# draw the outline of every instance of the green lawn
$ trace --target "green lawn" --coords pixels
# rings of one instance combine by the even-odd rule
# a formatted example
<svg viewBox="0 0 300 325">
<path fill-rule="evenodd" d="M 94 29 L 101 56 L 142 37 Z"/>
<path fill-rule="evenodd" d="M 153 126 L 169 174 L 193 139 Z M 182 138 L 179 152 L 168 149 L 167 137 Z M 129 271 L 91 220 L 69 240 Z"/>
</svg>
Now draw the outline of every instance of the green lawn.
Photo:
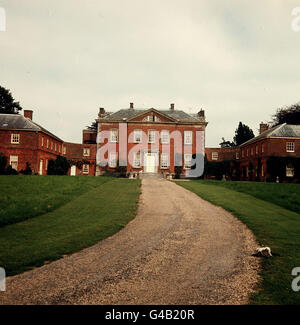
<svg viewBox="0 0 300 325">
<path fill-rule="evenodd" d="M 279 183 L 247 182 L 218 181 L 207 180 L 209 181 L 202 181 L 203 184 L 222 186 L 232 190 L 249 194 L 255 197 L 278 205 L 287 209 L 295 212 L 300 213 L 300 184 Z"/>
<path fill-rule="evenodd" d="M 290 275 L 293 267 L 300 267 L 300 214 L 293 211 L 297 209 L 289 204 L 290 210 L 276 204 L 284 205 L 282 199 L 283 192 L 288 196 L 294 193 L 299 193 L 299 185 L 291 184 L 276 184 L 244 183 L 240 182 L 236 184 L 232 182 L 201 181 L 179 182 L 176 183 L 195 193 L 204 199 L 211 202 L 216 205 L 221 206 L 235 215 L 251 229 L 261 245 L 270 246 L 274 254 L 273 258 L 263 259 L 263 265 L 261 289 L 258 293 L 252 295 L 252 303 L 257 304 L 300 304 L 300 293 L 291 291 L 291 283 L 294 277 Z M 240 192 L 232 190 L 233 189 L 239 190 Z M 251 195 L 242 192 L 252 193 Z"/>
<path fill-rule="evenodd" d="M 32 198 L 31 206 L 38 206 L 36 215 L 31 215 L 29 219 L 25 211 L 24 216 L 27 220 L 4 226 L 0 228 L 0 266 L 5 268 L 8 275 L 16 274 L 37 266 L 43 265 L 45 261 L 54 261 L 63 255 L 78 251 L 114 234 L 127 224 L 135 216 L 140 190 L 140 182 L 135 180 L 95 177 L 72 177 L 50 176 L 45 177 L 35 176 L 9 176 L 13 185 L 17 183 L 18 187 L 10 186 L 6 191 L 6 196 L 12 196 L 16 192 L 25 198 L 28 194 Z M 44 196 L 52 199 L 56 206 L 52 211 L 41 214 L 44 208 L 48 203 Z M 19 213 L 18 205 L 22 200 L 15 199 L 14 204 L 4 208 L 11 212 L 14 208 Z M 51 192 L 57 190 L 57 195 Z M 47 192 L 47 184 L 52 184 L 50 185 Z M 8 179 L 4 177 L 7 184 Z"/>
<path fill-rule="evenodd" d="M 0 227 L 5 225 L 14 223 L 35 217 L 52 211 L 72 200 L 79 195 L 84 193 L 89 190 L 97 187 L 101 184 L 107 182 L 110 178 L 86 177 L 52 176 L 13 176 L 0 176 Z"/>
</svg>

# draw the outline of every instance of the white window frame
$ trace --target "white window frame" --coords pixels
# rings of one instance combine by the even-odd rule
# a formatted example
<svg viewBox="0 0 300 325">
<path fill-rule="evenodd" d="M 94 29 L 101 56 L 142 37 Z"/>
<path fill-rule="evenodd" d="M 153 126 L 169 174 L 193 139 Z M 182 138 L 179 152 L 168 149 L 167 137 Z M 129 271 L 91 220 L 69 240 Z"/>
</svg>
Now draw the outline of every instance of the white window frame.
<svg viewBox="0 0 300 325">
<path fill-rule="evenodd" d="M 16 134 L 14 133 L 12 134 L 11 135 L 11 144 L 19 144 L 20 142 L 20 134 Z"/>
<path fill-rule="evenodd" d="M 184 132 L 184 144 L 187 145 L 192 145 L 193 143 L 193 131 L 189 130 L 185 131 Z"/>
<path fill-rule="evenodd" d="M 83 164 L 82 168 L 83 172 L 83 174 L 89 174 L 89 164 Z"/>
<path fill-rule="evenodd" d="M 115 129 L 111 129 L 110 132 L 110 142 L 113 143 L 117 143 L 118 141 L 118 129 L 114 128 Z"/>
<path fill-rule="evenodd" d="M 134 143 L 142 143 L 142 130 L 138 129 L 135 129 L 134 132 Z M 139 141 L 138 139 L 139 137 Z"/>
<path fill-rule="evenodd" d="M 54 144 L 55 150 L 56 152 L 57 150 L 57 144 L 56 143 Z"/>
<path fill-rule="evenodd" d="M 117 166 L 118 157 L 118 153 L 116 152 L 110 152 L 109 155 L 109 167 L 112 168 L 116 168 Z M 114 158 L 111 157 L 115 156 L 114 157 Z"/>
<path fill-rule="evenodd" d="M 143 120 L 143 121 L 149 122 L 153 122 L 154 121 L 154 117 L 151 115 L 146 116 Z"/>
<path fill-rule="evenodd" d="M 184 169 L 191 169 L 192 158 L 192 154 L 184 154 Z M 190 164 L 187 164 L 187 162 L 190 162 Z"/>
<path fill-rule="evenodd" d="M 167 153 L 161 153 L 161 169 L 168 169 L 170 165 L 169 162 L 169 154 Z"/>
<path fill-rule="evenodd" d="M 138 152 L 134 152 L 133 155 L 133 167 L 136 168 L 140 168 L 141 166 L 141 153 L 140 151 Z"/>
<path fill-rule="evenodd" d="M 44 137 L 42 135 L 41 142 L 41 147 L 45 146 L 44 145 Z"/>
<path fill-rule="evenodd" d="M 13 169 L 18 170 L 18 155 L 10 155 L 10 165 L 11 165 Z M 13 166 L 13 164 L 16 164 L 16 167 Z"/>
<path fill-rule="evenodd" d="M 90 156 L 90 148 L 83 148 L 83 156 L 87 157 Z"/>
<path fill-rule="evenodd" d="M 63 154 L 66 154 L 66 146 L 63 146 Z"/>
<path fill-rule="evenodd" d="M 49 139 L 47 139 L 46 146 L 48 150 L 49 147 Z"/>
<path fill-rule="evenodd" d="M 162 130 L 160 134 L 161 140 L 161 144 L 169 144 L 170 142 L 170 135 L 169 130 Z"/>
<path fill-rule="evenodd" d="M 214 160 L 218 160 L 219 158 L 219 153 L 217 152 L 212 152 L 212 154 L 211 159 Z"/>
<path fill-rule="evenodd" d="M 153 144 L 157 143 L 156 142 L 156 130 L 148 130 L 148 143 Z M 151 136 L 152 134 L 153 136 Z M 153 137 L 153 139 L 151 138 Z"/>
<path fill-rule="evenodd" d="M 286 152 L 295 152 L 295 142 L 286 142 Z"/>
<path fill-rule="evenodd" d="M 286 165 L 286 177 L 294 177 L 294 171 L 295 173 L 294 166 L 290 167 L 289 165 Z"/>
</svg>

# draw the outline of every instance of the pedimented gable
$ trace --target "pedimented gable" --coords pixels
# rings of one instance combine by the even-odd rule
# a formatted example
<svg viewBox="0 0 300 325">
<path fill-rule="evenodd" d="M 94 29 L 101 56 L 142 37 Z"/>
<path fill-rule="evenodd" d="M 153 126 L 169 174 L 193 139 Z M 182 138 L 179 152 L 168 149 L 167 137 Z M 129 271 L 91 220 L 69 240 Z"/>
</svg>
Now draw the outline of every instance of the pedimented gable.
<svg viewBox="0 0 300 325">
<path fill-rule="evenodd" d="M 176 120 L 152 108 L 146 111 L 141 112 L 140 114 L 136 115 L 133 117 L 128 119 L 128 121 L 141 122 L 172 122 L 176 121 Z"/>
</svg>

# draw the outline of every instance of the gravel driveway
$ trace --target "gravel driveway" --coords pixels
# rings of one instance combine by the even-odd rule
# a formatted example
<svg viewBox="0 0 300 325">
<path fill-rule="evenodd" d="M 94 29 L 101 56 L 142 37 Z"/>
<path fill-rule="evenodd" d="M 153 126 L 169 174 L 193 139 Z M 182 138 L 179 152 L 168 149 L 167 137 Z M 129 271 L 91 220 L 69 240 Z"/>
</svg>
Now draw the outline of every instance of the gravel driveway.
<svg viewBox="0 0 300 325">
<path fill-rule="evenodd" d="M 44 266 L 7 279 L 7 292 L 0 292 L 0 304 L 244 304 L 248 302 L 248 296 L 258 282 L 259 260 L 250 255 L 257 246 L 252 233 L 240 222 L 228 212 L 205 201 L 194 194 L 172 182 L 161 179 L 144 178 L 142 182 L 142 192 L 137 216 L 122 231 L 91 247 Z"/>
</svg>

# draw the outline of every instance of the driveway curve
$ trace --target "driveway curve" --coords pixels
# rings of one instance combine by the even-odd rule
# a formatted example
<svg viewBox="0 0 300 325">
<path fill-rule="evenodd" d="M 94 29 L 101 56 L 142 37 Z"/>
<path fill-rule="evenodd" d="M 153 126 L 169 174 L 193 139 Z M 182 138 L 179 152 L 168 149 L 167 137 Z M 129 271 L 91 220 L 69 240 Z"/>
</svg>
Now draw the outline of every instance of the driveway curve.
<svg viewBox="0 0 300 325">
<path fill-rule="evenodd" d="M 93 246 L 54 262 L 16 276 L 7 279 L 7 292 L 0 292 L 0 304 L 176 304 L 247 304 L 250 293 L 254 290 L 258 282 L 259 261 L 250 255 L 257 246 L 251 232 L 239 221 L 228 212 L 203 200 L 193 193 L 169 181 L 158 179 L 147 178 L 142 180 L 142 189 L 137 216 L 128 225 L 115 235 L 100 242 Z"/>
</svg>

